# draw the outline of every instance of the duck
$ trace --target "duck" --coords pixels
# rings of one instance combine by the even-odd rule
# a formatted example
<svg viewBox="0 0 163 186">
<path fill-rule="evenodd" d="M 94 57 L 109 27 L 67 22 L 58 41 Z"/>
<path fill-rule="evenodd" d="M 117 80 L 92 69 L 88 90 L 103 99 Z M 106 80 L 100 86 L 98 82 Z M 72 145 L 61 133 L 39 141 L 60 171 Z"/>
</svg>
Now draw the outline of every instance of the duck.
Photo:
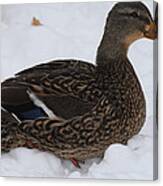
<svg viewBox="0 0 163 186">
<path fill-rule="evenodd" d="M 2 151 L 9 151 L 14 148 L 22 146 L 29 148 L 36 148 L 40 150 L 50 152 L 62 159 L 71 160 L 75 166 L 80 167 L 79 162 L 88 159 L 102 156 L 108 147 L 112 144 L 116 143 L 127 144 L 127 141 L 135 135 L 139 133 L 144 124 L 146 116 L 146 103 L 143 90 L 135 71 L 127 55 L 128 50 L 132 43 L 139 39 L 146 38 L 154 40 L 156 37 L 156 25 L 147 7 L 142 2 L 119 2 L 113 6 L 107 17 L 101 42 L 97 49 L 96 61 L 96 65 L 84 61 L 72 59 L 73 60 L 55 60 L 35 66 L 20 72 L 12 78 L 6 80 L 1 84 L 2 106 L 3 109 L 2 116 L 2 131 Z M 7 134 L 16 139 L 9 143 Z M 5 119 L 8 115 L 11 122 Z M 13 135 L 8 128 L 13 129 Z M 5 131 L 6 135 L 3 135 L 3 131 Z"/>
</svg>

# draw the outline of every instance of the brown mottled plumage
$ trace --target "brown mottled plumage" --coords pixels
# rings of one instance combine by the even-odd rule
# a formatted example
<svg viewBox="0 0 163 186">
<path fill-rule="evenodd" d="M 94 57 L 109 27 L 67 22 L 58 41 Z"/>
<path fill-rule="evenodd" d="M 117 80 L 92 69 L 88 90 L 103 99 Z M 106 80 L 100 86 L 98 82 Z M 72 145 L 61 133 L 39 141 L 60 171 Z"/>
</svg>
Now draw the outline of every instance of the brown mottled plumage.
<svg viewBox="0 0 163 186">
<path fill-rule="evenodd" d="M 33 105 L 32 101 L 28 95 L 27 90 L 31 91 L 50 108 L 56 115 L 55 119 L 47 118 L 35 118 L 35 120 L 25 120 L 14 125 L 19 133 L 19 141 L 22 141 L 22 146 L 35 147 L 41 150 L 49 151 L 62 158 L 67 159 L 86 160 L 84 159 L 95 157 L 102 155 L 109 145 L 116 143 L 126 144 L 129 139 L 140 131 L 145 121 L 146 110 L 145 101 L 142 89 L 134 70 L 127 56 L 128 47 L 136 40 L 145 37 L 155 39 L 155 25 L 147 8 L 141 2 L 127 2 L 125 3 L 117 3 L 109 14 L 107 20 L 103 37 L 97 52 L 96 66 L 85 62 L 74 60 L 70 60 L 54 61 L 46 64 L 42 64 L 26 70 L 17 74 L 15 78 L 9 79 L 2 83 L 2 104 L 5 109 L 16 114 L 15 110 L 21 105 L 23 99 L 23 105 Z M 11 148 L 17 146 L 13 143 L 10 147 L 7 140 L 3 139 L 2 144 L 2 149 Z M 21 98 L 11 98 L 11 91 L 15 96 L 15 92 L 20 92 Z M 2 127 L 7 124 L 2 119 Z M 30 144 L 25 142 L 31 142 Z"/>
</svg>

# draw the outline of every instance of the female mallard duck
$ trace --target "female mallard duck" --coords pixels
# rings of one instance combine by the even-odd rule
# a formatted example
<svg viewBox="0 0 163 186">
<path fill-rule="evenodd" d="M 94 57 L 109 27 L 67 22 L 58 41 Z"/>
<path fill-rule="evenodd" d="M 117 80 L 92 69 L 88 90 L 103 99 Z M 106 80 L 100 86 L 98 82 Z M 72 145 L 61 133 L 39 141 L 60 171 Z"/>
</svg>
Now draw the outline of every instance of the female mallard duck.
<svg viewBox="0 0 163 186">
<path fill-rule="evenodd" d="M 5 121 L 4 110 L 2 113 L 2 133 L 8 131 L 8 127 L 14 128 L 13 138 L 17 139 L 12 142 L 7 136 L 2 134 L 2 152 L 18 146 L 24 146 L 52 152 L 60 158 L 74 160 L 83 160 L 102 155 L 109 145 L 116 143 L 126 144 L 131 137 L 139 132 L 143 125 L 145 120 L 146 110 L 145 101 L 142 89 L 134 70 L 127 56 L 127 52 L 130 45 L 136 40 L 145 37 L 155 40 L 156 34 L 156 28 L 148 9 L 140 2 L 123 2 L 115 5 L 109 14 L 106 23 L 103 37 L 97 52 L 96 66 L 85 62 L 74 60 L 53 61 L 49 63 L 39 65 L 21 72 L 17 74 L 15 78 L 9 79 L 2 83 L 2 105 L 5 110 L 16 115 L 22 121 L 12 125 Z M 56 114 L 47 114 L 46 110 L 37 105 L 41 101 L 49 108 Z M 10 131 L 7 135 L 11 135 Z"/>
</svg>

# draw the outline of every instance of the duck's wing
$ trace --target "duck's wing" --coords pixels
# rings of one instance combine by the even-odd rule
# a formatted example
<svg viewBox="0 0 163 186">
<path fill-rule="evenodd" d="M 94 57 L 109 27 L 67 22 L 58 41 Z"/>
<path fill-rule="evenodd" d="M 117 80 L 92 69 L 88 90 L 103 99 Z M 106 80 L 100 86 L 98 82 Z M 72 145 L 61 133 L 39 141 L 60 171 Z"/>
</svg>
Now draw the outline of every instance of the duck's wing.
<svg viewBox="0 0 163 186">
<path fill-rule="evenodd" d="M 84 91 L 94 78 L 95 66 L 89 63 L 84 62 L 80 61 L 70 60 L 60 60 L 44 64 L 38 65 L 34 67 L 28 69 L 16 74 L 16 77 L 7 80 L 2 83 L 2 106 L 12 112 L 16 111 L 15 112 L 20 115 L 20 112 L 25 112 L 25 116 L 21 116 L 18 116 L 22 119 L 33 119 L 38 117 L 47 116 L 43 109 L 36 106 L 36 105 L 29 95 L 33 94 L 40 100 L 50 109 L 57 115 L 66 119 L 71 118 L 78 115 L 81 115 L 88 111 L 92 108 L 94 104 L 87 99 L 87 96 L 83 95 Z M 27 116 L 29 114 L 31 118 Z"/>
</svg>

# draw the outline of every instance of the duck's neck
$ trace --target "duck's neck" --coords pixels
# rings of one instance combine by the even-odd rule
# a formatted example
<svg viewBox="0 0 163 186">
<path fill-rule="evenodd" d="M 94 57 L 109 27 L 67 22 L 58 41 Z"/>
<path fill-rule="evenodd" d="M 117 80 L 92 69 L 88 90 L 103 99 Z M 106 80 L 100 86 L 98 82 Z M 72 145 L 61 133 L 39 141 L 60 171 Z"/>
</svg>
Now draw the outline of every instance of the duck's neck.
<svg viewBox="0 0 163 186">
<path fill-rule="evenodd" d="M 115 64 L 115 61 L 119 61 L 119 59 L 126 59 L 127 57 L 128 46 L 123 42 L 122 35 L 117 34 L 119 33 L 114 33 L 117 31 L 112 30 L 111 29 L 109 33 L 109 31 L 105 31 L 101 42 L 99 47 L 98 48 L 96 60 L 97 65 L 109 65 L 110 67 L 110 63 L 114 62 Z"/>
</svg>

